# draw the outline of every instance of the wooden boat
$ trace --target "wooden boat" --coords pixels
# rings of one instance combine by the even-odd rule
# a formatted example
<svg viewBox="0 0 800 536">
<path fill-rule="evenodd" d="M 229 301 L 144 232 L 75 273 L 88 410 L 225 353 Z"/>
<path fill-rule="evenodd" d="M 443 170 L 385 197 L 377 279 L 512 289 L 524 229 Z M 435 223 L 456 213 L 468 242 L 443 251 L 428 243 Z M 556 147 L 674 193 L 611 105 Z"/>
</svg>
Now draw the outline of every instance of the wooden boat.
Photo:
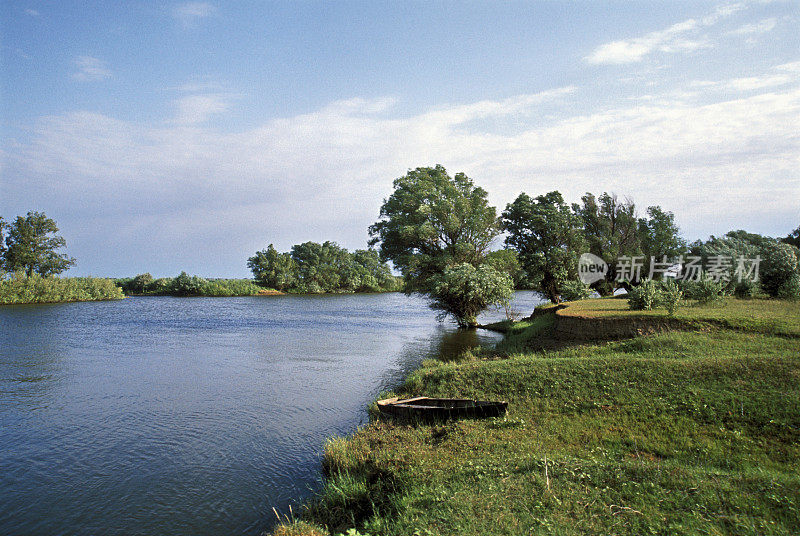
<svg viewBox="0 0 800 536">
<path fill-rule="evenodd" d="M 457 399 L 418 397 L 403 399 L 394 397 L 377 401 L 378 409 L 383 413 L 399 417 L 423 419 L 475 418 L 497 417 L 505 414 L 508 405 L 507 401 L 481 401 L 469 399 Z"/>
</svg>

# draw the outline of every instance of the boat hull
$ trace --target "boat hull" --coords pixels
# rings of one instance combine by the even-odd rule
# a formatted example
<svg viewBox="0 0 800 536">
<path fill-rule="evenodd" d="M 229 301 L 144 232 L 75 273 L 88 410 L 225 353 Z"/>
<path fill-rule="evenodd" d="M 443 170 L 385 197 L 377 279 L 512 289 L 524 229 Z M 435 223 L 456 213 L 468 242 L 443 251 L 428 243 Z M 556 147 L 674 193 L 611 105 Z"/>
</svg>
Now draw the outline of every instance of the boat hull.
<svg viewBox="0 0 800 536">
<path fill-rule="evenodd" d="M 428 419 L 441 420 L 463 418 L 486 418 L 502 416 L 506 413 L 508 404 L 506 401 L 482 401 L 467 399 L 455 399 L 420 397 L 405 399 L 400 399 L 396 397 L 378 401 L 377 404 L 380 411 L 385 414 L 400 417 L 416 419 Z"/>
</svg>

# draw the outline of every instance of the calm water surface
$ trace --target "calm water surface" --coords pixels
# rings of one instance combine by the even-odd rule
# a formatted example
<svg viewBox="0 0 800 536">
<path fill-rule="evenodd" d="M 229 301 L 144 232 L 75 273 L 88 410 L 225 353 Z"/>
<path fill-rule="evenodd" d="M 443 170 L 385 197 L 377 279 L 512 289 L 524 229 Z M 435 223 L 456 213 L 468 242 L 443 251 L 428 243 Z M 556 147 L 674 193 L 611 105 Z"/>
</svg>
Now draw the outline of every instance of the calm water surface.
<svg viewBox="0 0 800 536">
<path fill-rule="evenodd" d="M 273 506 L 282 511 L 297 505 L 321 484 L 319 455 L 326 436 L 349 433 L 366 418 L 365 406 L 381 391 L 392 388 L 424 359 L 454 353 L 477 344 L 491 344 L 497 336 L 486 331 L 460 332 L 448 324 L 439 324 L 423 300 L 396 294 L 238 298 L 130 298 L 116 302 L 0 307 L 0 534 L 48 535 L 69 534 L 257 534 L 274 524 Z M 541 299 L 534 293 L 522 292 L 517 294 L 516 308 L 528 314 Z M 481 316 L 483 323 L 503 317 L 498 312 Z"/>
</svg>

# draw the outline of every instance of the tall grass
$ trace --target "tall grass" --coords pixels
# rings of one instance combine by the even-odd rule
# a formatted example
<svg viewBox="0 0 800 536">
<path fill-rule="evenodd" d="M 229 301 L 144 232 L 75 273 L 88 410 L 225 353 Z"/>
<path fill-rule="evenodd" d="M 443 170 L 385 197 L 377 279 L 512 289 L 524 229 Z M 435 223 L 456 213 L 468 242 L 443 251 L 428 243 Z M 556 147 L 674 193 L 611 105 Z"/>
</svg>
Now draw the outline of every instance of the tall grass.
<svg viewBox="0 0 800 536">
<path fill-rule="evenodd" d="M 28 276 L 20 272 L 9 274 L 0 274 L 0 304 L 51 303 L 62 302 L 108 300 L 125 298 L 123 292 L 112 280 L 104 278 L 80 277 L 61 278 L 57 277 L 46 277 L 36 274 Z"/>
<path fill-rule="evenodd" d="M 163 278 L 153 279 L 147 274 L 148 279 L 144 283 L 140 281 L 141 275 L 134 278 L 124 278 L 115 280 L 126 295 L 173 296 L 217 297 L 254 296 L 267 290 L 250 279 L 207 279 L 197 276 L 189 276 L 184 272 L 173 278 Z"/>
</svg>

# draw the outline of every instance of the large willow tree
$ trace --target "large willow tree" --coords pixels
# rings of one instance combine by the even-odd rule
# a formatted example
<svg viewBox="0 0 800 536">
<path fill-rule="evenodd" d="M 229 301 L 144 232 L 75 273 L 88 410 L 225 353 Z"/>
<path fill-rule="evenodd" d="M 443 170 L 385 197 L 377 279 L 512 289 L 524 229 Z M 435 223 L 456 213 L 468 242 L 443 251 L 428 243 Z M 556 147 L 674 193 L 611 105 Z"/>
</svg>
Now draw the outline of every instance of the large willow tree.
<svg viewBox="0 0 800 536">
<path fill-rule="evenodd" d="M 487 306 L 511 298 L 512 282 L 508 274 L 502 274 L 485 261 L 491 245 L 500 232 L 496 209 L 488 204 L 486 191 L 474 185 L 472 180 L 461 172 L 450 178 L 443 166 L 418 168 L 395 180 L 393 194 L 384 201 L 380 214 L 381 219 L 370 227 L 371 245 L 380 244 L 381 258 L 391 261 L 403 274 L 406 294 L 418 293 L 432 298 L 432 307 L 453 316 L 461 327 L 477 325 L 477 314 Z"/>
</svg>

